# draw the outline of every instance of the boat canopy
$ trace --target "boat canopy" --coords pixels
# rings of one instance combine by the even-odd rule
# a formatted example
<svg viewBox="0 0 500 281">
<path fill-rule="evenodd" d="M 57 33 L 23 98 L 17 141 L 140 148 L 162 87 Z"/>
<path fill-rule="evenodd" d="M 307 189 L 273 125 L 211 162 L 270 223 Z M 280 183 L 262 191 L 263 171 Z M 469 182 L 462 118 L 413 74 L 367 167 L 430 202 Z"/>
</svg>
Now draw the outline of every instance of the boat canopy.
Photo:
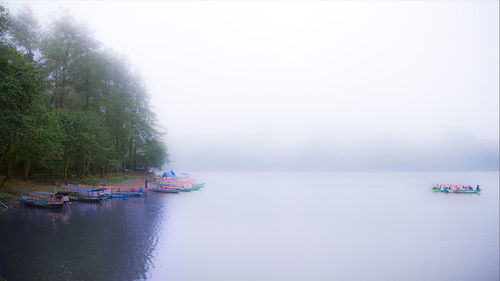
<svg viewBox="0 0 500 281">
<path fill-rule="evenodd" d="M 67 188 L 74 192 L 90 192 L 103 191 L 107 189 L 105 188 L 98 188 L 88 187 L 72 185 L 63 185 L 63 187 Z"/>
<path fill-rule="evenodd" d="M 173 177 L 176 175 L 171 171 L 169 172 L 164 172 L 162 177 Z"/>
<path fill-rule="evenodd" d="M 30 192 L 30 194 L 42 196 L 52 196 L 53 194 L 54 193 L 46 192 Z"/>
<path fill-rule="evenodd" d="M 164 172 L 163 176 L 161 177 L 169 177 L 182 176 L 186 176 L 191 175 L 187 172 L 182 170 L 172 170 L 168 172 Z"/>
</svg>

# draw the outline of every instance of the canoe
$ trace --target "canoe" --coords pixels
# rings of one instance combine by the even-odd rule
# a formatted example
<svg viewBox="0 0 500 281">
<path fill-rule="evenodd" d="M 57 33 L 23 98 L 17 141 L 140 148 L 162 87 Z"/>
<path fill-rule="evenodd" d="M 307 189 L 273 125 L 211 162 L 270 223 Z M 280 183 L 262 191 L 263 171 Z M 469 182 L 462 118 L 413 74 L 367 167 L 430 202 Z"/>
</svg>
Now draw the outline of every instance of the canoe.
<svg viewBox="0 0 500 281">
<path fill-rule="evenodd" d="M 142 196 L 143 192 L 130 192 L 125 195 L 127 197 L 137 197 Z"/>
<path fill-rule="evenodd" d="M 100 202 L 109 199 L 111 196 L 111 194 L 105 194 L 101 195 L 98 197 L 92 197 L 78 194 L 74 194 L 76 195 L 70 196 L 70 200 L 75 201 L 99 203 Z"/>
<path fill-rule="evenodd" d="M 121 198 L 125 197 L 128 193 L 111 193 L 110 196 L 110 198 Z"/>
<path fill-rule="evenodd" d="M 193 185 L 191 189 L 194 190 L 199 190 L 204 187 L 205 183 L 199 183 L 201 184 L 197 184 Z"/>
<path fill-rule="evenodd" d="M 64 202 L 60 202 L 47 200 L 42 200 L 35 198 L 34 198 L 27 196 L 21 195 L 21 199 L 25 205 L 32 206 L 47 208 L 61 208 L 64 206 Z"/>
<path fill-rule="evenodd" d="M 106 191 L 106 188 L 98 187 L 83 186 L 69 185 L 63 185 L 61 190 L 54 191 L 57 193 L 64 192 L 69 194 L 70 200 L 74 201 L 89 202 L 100 202 L 107 199 L 111 197 L 111 194 L 107 193 L 103 193 Z"/>
<path fill-rule="evenodd" d="M 153 187 L 152 190 L 156 192 L 169 193 L 177 193 L 181 190 L 177 188 L 157 188 Z"/>
<path fill-rule="evenodd" d="M 465 193 L 478 194 L 482 191 L 478 190 L 448 190 L 442 189 L 444 190 L 438 189 L 434 189 L 431 191 L 435 192 L 452 193 Z"/>
</svg>

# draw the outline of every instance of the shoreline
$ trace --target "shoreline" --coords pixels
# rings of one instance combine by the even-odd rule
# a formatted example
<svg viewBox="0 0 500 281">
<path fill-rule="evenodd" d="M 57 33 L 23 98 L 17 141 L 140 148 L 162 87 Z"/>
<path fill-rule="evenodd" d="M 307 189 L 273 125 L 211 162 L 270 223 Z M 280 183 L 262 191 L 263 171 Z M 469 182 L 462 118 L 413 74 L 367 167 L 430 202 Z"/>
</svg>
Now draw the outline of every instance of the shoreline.
<svg viewBox="0 0 500 281">
<path fill-rule="evenodd" d="M 0 210 L 3 211 L 14 207 L 20 203 L 20 195 L 35 191 L 41 191 L 50 192 L 54 187 L 58 187 L 64 184 L 95 184 L 106 183 L 113 186 L 124 187 L 134 186 L 141 183 L 143 184 L 145 179 L 151 181 L 153 176 L 150 174 L 133 174 L 117 173 L 115 174 L 111 174 L 105 178 L 91 177 L 80 179 L 76 179 L 65 182 L 57 178 L 36 178 L 25 181 L 24 180 L 15 178 L 8 181 L 4 186 L 0 186 Z"/>
</svg>

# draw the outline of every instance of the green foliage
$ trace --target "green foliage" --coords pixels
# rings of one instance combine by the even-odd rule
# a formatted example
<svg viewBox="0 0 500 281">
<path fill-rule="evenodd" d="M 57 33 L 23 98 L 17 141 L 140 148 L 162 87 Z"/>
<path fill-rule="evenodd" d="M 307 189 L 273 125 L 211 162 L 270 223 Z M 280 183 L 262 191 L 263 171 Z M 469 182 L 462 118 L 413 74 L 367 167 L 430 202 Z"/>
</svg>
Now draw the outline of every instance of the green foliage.
<svg viewBox="0 0 500 281">
<path fill-rule="evenodd" d="M 12 20 L 11 25 L 11 30 L 13 38 L 17 45 L 27 56 L 28 62 L 34 62 L 34 52 L 37 48 L 39 43 L 40 37 L 39 25 L 37 20 L 34 16 L 32 11 L 29 6 L 25 6 Z"/>
<path fill-rule="evenodd" d="M 52 170 L 63 165 L 65 178 L 73 176 L 82 177 L 98 171 L 102 174 L 107 169 L 147 170 L 151 168 L 160 168 L 168 159 L 165 146 L 160 140 L 160 134 L 155 125 L 155 117 L 149 106 L 149 97 L 140 76 L 132 70 L 124 58 L 109 50 L 103 51 L 85 26 L 66 14 L 55 17 L 45 33 L 41 33 L 38 23 L 29 9 L 25 9 L 7 22 L 10 26 L 3 27 L 4 22 L 0 21 L 1 32 L 9 30 L 16 49 L 2 45 L 0 49 L 0 91 L 0 151 L 11 163 L 24 164 L 26 177 L 32 164 L 42 170 Z M 1 20 L 8 12 L 0 6 Z M 27 63 L 34 61 L 35 54 L 39 54 L 38 63 Z M 4 153 L 10 149 L 11 153 Z"/>
<path fill-rule="evenodd" d="M 49 169 L 53 168 L 53 162 L 49 160 L 57 158 L 62 152 L 62 144 L 61 144 L 63 133 L 60 123 L 54 111 L 49 111 L 44 104 L 37 104 L 35 109 L 31 115 L 25 117 L 25 123 L 26 125 L 19 143 L 16 143 L 14 149 L 17 153 L 19 160 L 26 164 L 34 164 L 42 168 Z"/>
<path fill-rule="evenodd" d="M 8 31 L 10 25 L 9 22 L 9 14 L 6 8 L 1 4 L 0 5 L 0 39 L 3 39 L 4 34 Z"/>
<path fill-rule="evenodd" d="M 42 86 L 43 88 L 42 78 L 34 68 L 34 65 L 27 63 L 25 57 L 13 48 L 4 45 L 0 47 L 0 102 L 0 147 L 4 148 L 9 145 L 20 142 L 23 134 L 28 126 L 30 126 L 30 116 L 37 113 L 38 108 L 36 105 L 42 101 Z"/>
<path fill-rule="evenodd" d="M 146 142 L 144 148 L 144 157 L 146 160 L 149 166 L 150 167 L 154 168 L 159 169 L 167 162 L 168 156 L 164 143 L 154 138 Z"/>
</svg>

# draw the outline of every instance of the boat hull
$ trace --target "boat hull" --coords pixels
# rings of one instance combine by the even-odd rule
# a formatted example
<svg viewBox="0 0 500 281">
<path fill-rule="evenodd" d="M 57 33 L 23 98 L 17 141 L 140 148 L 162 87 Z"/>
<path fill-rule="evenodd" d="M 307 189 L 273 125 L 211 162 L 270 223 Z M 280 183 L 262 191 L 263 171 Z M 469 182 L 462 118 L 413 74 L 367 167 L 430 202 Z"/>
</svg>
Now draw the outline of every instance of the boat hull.
<svg viewBox="0 0 500 281">
<path fill-rule="evenodd" d="M 85 202 L 94 203 L 98 203 L 105 200 L 109 199 L 111 196 L 111 194 L 109 194 L 104 196 L 96 198 L 83 196 L 78 196 L 70 197 L 70 200 L 75 201 Z"/>
<path fill-rule="evenodd" d="M 156 188 L 151 189 L 156 192 L 167 193 L 179 193 L 180 190 L 178 189 L 170 189 Z"/>
<path fill-rule="evenodd" d="M 129 197 L 138 197 L 142 196 L 142 192 L 131 192 L 126 195 L 124 196 Z"/>
<path fill-rule="evenodd" d="M 434 189 L 431 191 L 435 192 L 452 193 L 459 193 L 476 194 L 480 194 L 481 192 L 482 191 L 472 190 L 446 190 Z"/>
<path fill-rule="evenodd" d="M 24 204 L 28 206 L 38 207 L 45 208 L 49 208 L 54 209 L 61 208 L 65 205 L 64 204 L 63 202 L 46 202 L 32 199 L 29 197 L 21 196 L 21 199 Z"/>
</svg>

